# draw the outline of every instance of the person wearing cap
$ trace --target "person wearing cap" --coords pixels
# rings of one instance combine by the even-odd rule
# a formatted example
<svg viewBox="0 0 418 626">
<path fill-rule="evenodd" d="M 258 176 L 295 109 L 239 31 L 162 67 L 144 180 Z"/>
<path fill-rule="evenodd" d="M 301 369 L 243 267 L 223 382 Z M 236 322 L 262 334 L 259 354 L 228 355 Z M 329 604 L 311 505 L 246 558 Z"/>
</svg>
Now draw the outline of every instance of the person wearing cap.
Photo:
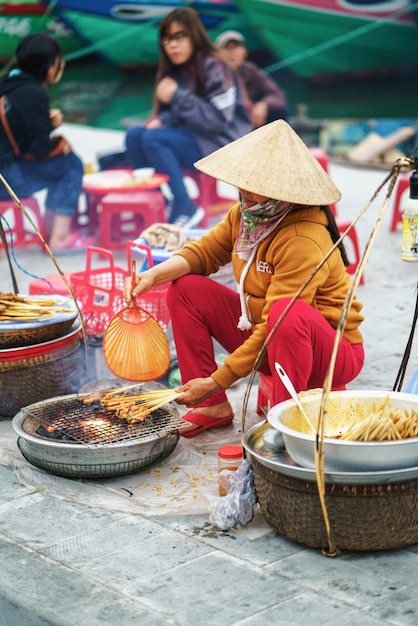
<svg viewBox="0 0 418 626">
<path fill-rule="evenodd" d="M 155 81 L 155 106 L 152 114 L 144 126 L 136 126 L 128 130 L 126 138 L 127 161 L 135 168 L 150 166 L 169 176 L 169 184 L 173 197 L 172 208 L 168 221 L 186 229 L 197 226 L 204 217 L 204 208 L 194 206 L 184 182 L 184 169 L 192 169 L 195 161 L 253 129 L 247 108 L 244 90 L 232 69 L 218 58 L 216 49 L 200 20 L 197 12 L 190 7 L 173 9 L 162 20 L 159 27 L 160 60 Z"/>
<path fill-rule="evenodd" d="M 290 108 L 284 91 L 264 72 L 253 62 L 247 59 L 248 53 L 243 35 L 239 32 L 234 30 L 228 30 L 218 36 L 214 43 L 219 49 L 220 57 L 238 73 L 243 81 L 247 91 L 252 122 L 255 128 L 278 119 L 283 119 L 287 121 L 290 115 Z"/>
<path fill-rule="evenodd" d="M 279 360 L 298 392 L 322 386 L 330 363 L 337 327 L 351 283 L 346 267 L 348 263 L 342 243 L 330 252 L 340 235 L 329 206 L 341 199 L 340 191 L 294 130 L 284 120 L 278 120 L 253 131 L 195 163 L 197 169 L 240 189 L 240 201 L 231 208 L 223 220 L 199 240 L 185 245 L 169 259 L 137 275 L 134 289 L 130 277 L 124 284 L 124 298 L 128 302 L 156 285 L 172 281 L 167 298 L 179 365 L 183 382 L 177 402 L 192 408 L 184 417 L 193 425 L 180 434 L 189 437 L 208 429 L 231 424 L 234 416 L 226 392 L 232 384 L 250 374 L 268 336 L 267 354 L 258 369 L 266 373 L 274 372 L 274 363 Z M 332 388 L 341 388 L 354 379 L 362 369 L 364 359 L 363 340 L 359 327 L 363 320 L 361 304 L 355 297 L 348 308 L 344 329 L 336 358 Z M 238 288 L 237 292 L 207 277 L 231 261 Z M 290 397 L 278 376 L 273 375 L 273 405 Z M 229 354 L 220 366 L 216 365 L 213 343 L 214 338 Z M 291 308 L 285 310 L 297 294 Z M 282 320 L 272 332 L 281 316 Z"/>
</svg>

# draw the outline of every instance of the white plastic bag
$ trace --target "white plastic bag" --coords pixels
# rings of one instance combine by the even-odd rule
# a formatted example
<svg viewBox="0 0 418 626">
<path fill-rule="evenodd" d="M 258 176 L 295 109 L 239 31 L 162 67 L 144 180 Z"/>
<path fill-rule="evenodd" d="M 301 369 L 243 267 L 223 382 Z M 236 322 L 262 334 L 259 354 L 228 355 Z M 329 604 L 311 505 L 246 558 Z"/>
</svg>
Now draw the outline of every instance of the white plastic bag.
<svg viewBox="0 0 418 626">
<path fill-rule="evenodd" d="M 210 512 L 209 521 L 220 529 L 225 530 L 232 528 L 242 527 L 248 524 L 253 518 L 255 505 L 257 500 L 253 477 L 253 471 L 251 463 L 249 459 L 245 459 L 235 471 L 223 470 L 220 475 L 220 480 L 226 488 L 227 492 L 225 496 L 221 496 L 215 500 L 214 504 Z"/>
</svg>

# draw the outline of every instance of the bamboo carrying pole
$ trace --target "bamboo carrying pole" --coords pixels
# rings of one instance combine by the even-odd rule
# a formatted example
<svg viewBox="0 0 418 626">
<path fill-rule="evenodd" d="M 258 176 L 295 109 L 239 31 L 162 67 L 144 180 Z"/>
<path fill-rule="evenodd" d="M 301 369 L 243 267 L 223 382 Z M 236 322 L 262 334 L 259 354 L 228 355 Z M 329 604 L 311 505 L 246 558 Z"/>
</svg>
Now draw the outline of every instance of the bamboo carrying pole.
<svg viewBox="0 0 418 626">
<path fill-rule="evenodd" d="M 36 224 L 29 213 L 22 204 L 20 200 L 15 193 L 2 174 L 0 172 L 0 180 L 3 184 L 12 199 L 27 219 L 33 228 L 45 249 L 55 266 L 68 289 L 75 304 L 81 324 L 84 344 L 86 364 L 88 363 L 88 346 L 87 333 L 84 321 L 79 304 L 78 303 L 70 283 L 45 239 L 38 229 Z"/>
</svg>

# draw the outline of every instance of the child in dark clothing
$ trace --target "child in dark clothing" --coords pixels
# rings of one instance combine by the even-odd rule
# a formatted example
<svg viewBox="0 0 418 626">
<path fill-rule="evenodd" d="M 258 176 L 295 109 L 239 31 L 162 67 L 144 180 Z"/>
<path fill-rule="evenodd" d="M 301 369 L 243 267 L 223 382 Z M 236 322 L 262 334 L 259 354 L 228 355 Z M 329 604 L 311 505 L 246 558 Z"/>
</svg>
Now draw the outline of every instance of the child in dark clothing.
<svg viewBox="0 0 418 626">
<path fill-rule="evenodd" d="M 0 104 L 3 110 L 0 120 L 0 168 L 5 179 L 19 197 L 28 197 L 43 189 L 47 189 L 45 223 L 50 248 L 54 251 L 82 248 L 90 243 L 71 231 L 71 221 L 76 211 L 82 184 L 83 165 L 64 138 L 51 133 L 62 123 L 63 116 L 60 110 L 50 108 L 47 86 L 58 82 L 63 74 L 64 62 L 59 44 L 53 37 L 44 33 L 36 33 L 23 39 L 17 47 L 15 64 L 10 72 L 0 80 Z M 0 200 L 9 198 L 6 189 L 0 188 Z"/>
</svg>

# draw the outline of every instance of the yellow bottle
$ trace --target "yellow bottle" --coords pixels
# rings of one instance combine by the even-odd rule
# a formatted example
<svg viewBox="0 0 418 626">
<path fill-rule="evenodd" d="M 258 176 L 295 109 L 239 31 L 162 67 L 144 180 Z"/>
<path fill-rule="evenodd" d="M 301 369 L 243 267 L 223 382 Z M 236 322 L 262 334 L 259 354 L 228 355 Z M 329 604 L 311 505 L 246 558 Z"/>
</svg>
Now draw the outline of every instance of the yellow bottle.
<svg viewBox="0 0 418 626">
<path fill-rule="evenodd" d="M 409 197 L 405 205 L 402 217 L 402 260 L 407 261 L 418 261 L 418 198 Z"/>
<path fill-rule="evenodd" d="M 91 162 L 87 162 L 84 167 L 84 174 L 88 174 L 93 173 L 95 172 L 95 168 L 93 163 Z"/>
</svg>

